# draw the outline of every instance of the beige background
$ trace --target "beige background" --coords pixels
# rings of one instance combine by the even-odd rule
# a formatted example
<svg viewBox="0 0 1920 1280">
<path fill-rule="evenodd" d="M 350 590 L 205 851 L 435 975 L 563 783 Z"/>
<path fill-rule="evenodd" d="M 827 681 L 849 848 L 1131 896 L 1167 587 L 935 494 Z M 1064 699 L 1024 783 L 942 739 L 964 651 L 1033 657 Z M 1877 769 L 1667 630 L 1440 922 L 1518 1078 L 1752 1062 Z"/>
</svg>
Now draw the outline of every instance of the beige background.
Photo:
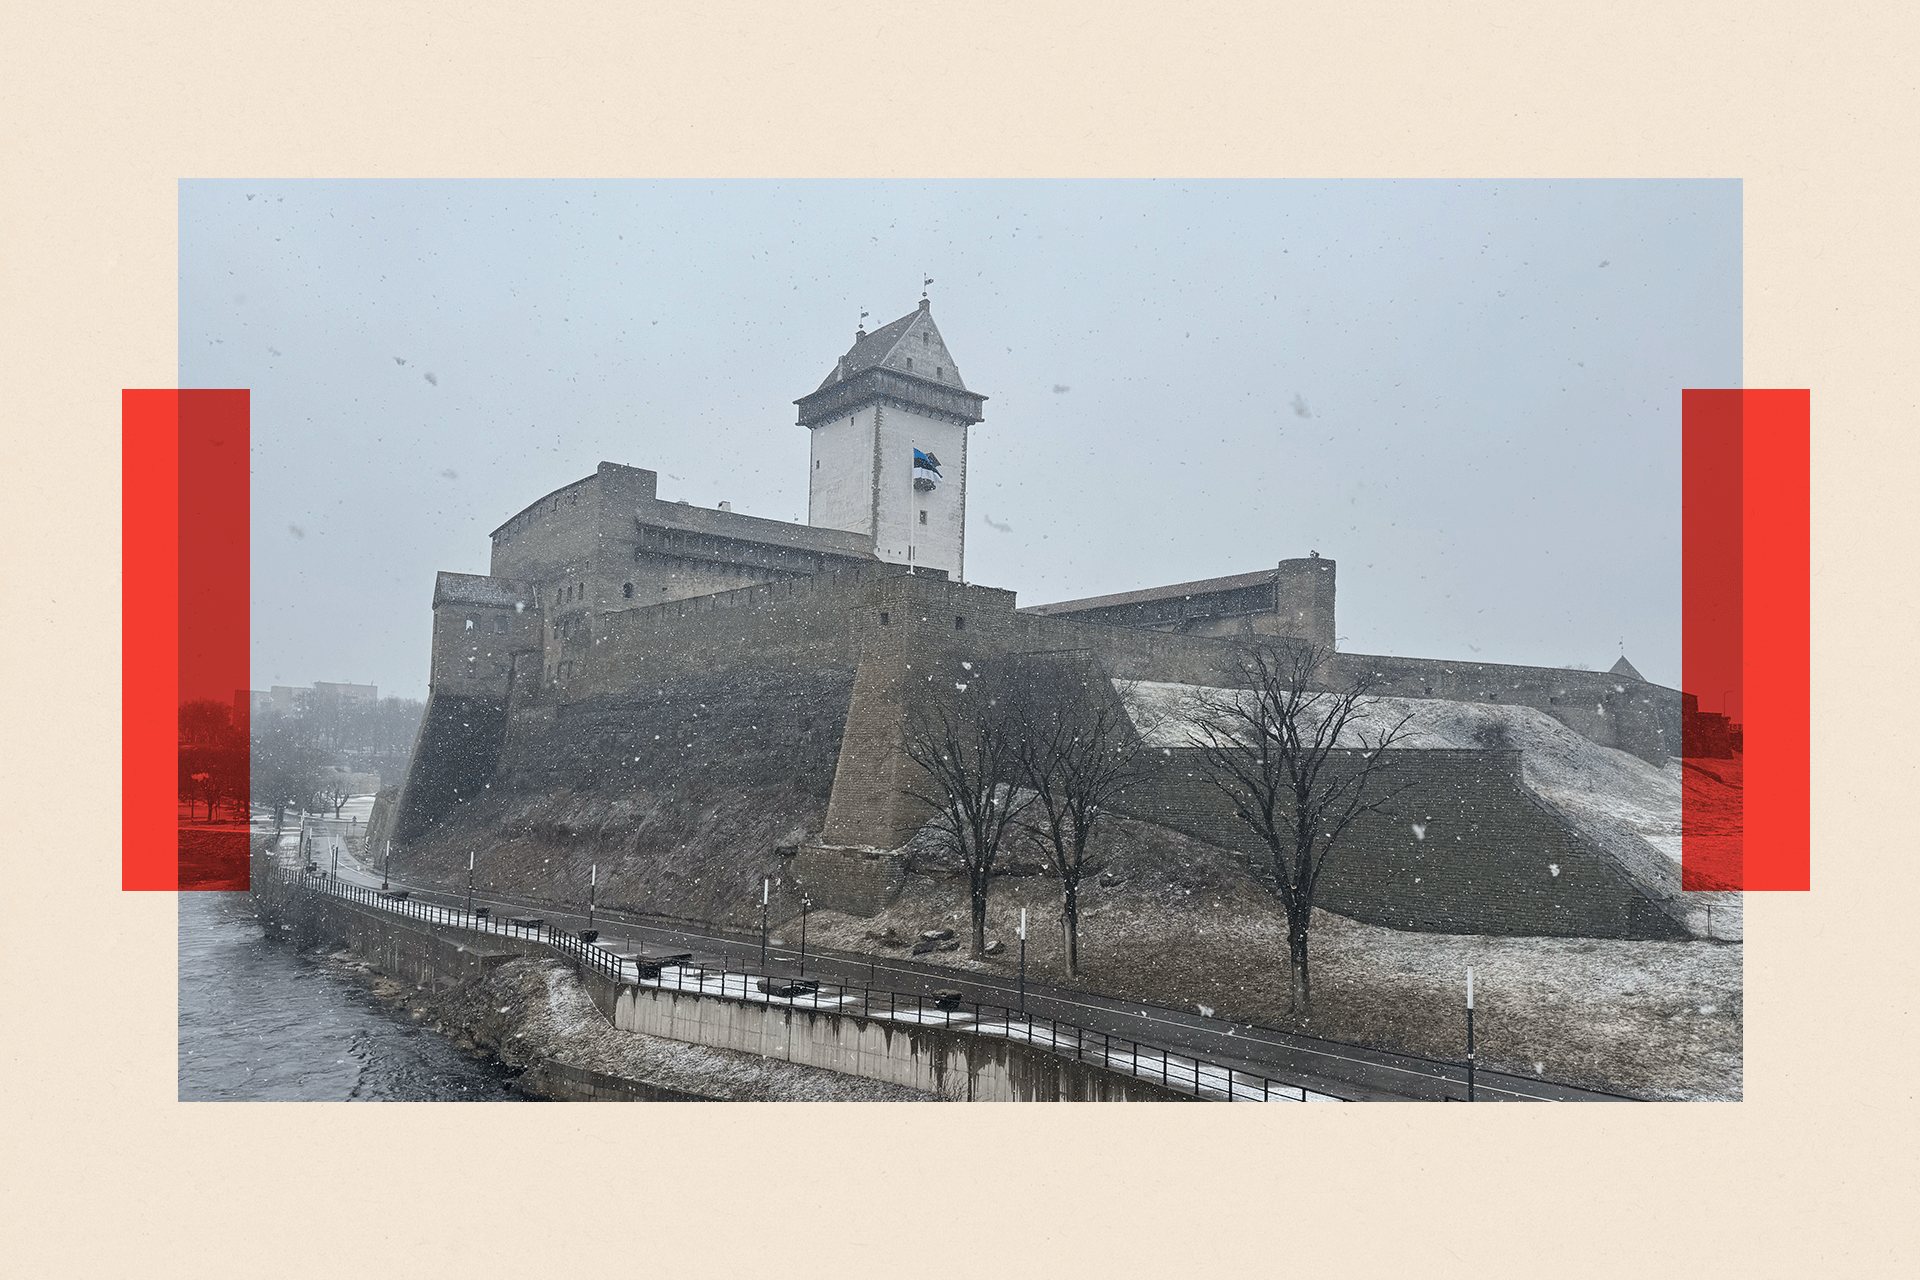
<svg viewBox="0 0 1920 1280">
<path fill-rule="evenodd" d="M 1296 4 L 347 5 L 89 4 L 0 18 L 0 125 L 4 126 L 5 587 L 10 607 L 4 956 L 7 1273 L 40 1276 L 523 1274 L 529 1267 L 667 1275 L 1072 1274 L 1098 1261 L 1113 1275 L 1893 1275 L 1915 1266 L 1912 976 L 1912 683 L 1894 676 L 1912 628 L 1915 28 L 1900 4 Z M 174 383 L 175 181 L 182 176 L 1733 176 L 1746 180 L 1746 384 L 1814 389 L 1815 892 L 1750 902 L 1746 1103 L 1628 1108 L 1158 1108 L 502 1107 L 177 1104 L 173 898 L 117 893 L 118 389 Z"/>
</svg>

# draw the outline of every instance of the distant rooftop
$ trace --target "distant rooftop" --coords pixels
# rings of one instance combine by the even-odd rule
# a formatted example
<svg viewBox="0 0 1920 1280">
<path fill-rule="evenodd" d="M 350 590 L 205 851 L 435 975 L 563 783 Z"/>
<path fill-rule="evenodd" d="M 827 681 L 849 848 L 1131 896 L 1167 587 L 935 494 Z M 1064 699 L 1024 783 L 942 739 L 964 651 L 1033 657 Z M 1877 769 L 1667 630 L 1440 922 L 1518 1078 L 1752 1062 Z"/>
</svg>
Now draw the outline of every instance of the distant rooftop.
<svg viewBox="0 0 1920 1280">
<path fill-rule="evenodd" d="M 670 528 L 751 543 L 865 559 L 874 559 L 872 538 L 865 534 L 807 525 L 657 499 L 634 513 L 642 525 Z"/>
<path fill-rule="evenodd" d="M 1144 589 L 1108 595 L 1027 607 L 1018 612 L 1039 615 L 1058 615 L 1156 601 L 1207 595 L 1273 583 L 1278 577 L 1276 568 L 1248 573 Z"/>
</svg>

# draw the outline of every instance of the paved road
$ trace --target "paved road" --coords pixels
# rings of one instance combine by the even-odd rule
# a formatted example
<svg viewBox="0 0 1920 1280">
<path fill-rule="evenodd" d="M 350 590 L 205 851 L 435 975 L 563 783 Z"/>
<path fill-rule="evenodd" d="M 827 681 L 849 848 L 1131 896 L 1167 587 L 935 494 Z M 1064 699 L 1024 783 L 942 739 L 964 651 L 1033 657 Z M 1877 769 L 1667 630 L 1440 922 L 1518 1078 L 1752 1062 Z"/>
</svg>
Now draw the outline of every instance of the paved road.
<svg viewBox="0 0 1920 1280">
<path fill-rule="evenodd" d="M 1183 1011 L 1029 982 L 1024 1007 L 1027 1016 L 1051 1019 L 1216 1062 L 1234 1071 L 1267 1076 L 1345 1100 L 1467 1100 L 1464 1065 L 1358 1047 L 1250 1024 L 1238 1024 Z M 887 956 L 810 949 L 804 961 L 807 977 L 852 988 L 868 986 L 914 996 L 940 989 L 961 991 L 965 1003 L 1020 1009 L 1017 981 Z M 644 946 L 694 952 L 694 963 L 739 971 L 759 967 L 759 936 L 667 923 L 599 910 L 593 919 L 605 945 L 616 934 Z M 1620 1101 L 1617 1096 L 1530 1078 L 1477 1070 L 1474 1097 L 1484 1101 Z M 587 927 L 586 915 L 532 900 L 494 894 L 475 896 L 474 904 L 540 918 L 572 932 Z M 342 846 L 339 879 L 377 889 L 383 883 L 378 869 L 359 865 Z M 415 899 L 464 909 L 465 897 L 394 881 L 393 888 L 410 888 Z M 769 972 L 793 974 L 801 967 L 798 952 L 789 946 L 769 949 Z M 326 835 L 317 836 L 316 863 L 331 870 Z"/>
</svg>

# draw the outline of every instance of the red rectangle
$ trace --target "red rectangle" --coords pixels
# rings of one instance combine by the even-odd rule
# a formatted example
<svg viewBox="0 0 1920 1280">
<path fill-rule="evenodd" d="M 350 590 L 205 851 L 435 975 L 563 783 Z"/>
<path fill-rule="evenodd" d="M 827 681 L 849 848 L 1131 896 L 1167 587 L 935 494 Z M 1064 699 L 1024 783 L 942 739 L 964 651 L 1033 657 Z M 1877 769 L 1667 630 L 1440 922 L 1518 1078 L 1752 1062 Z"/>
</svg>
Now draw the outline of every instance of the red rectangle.
<svg viewBox="0 0 1920 1280">
<path fill-rule="evenodd" d="M 176 816 L 178 643 L 177 482 L 179 396 L 172 390 L 123 390 L 122 528 L 123 890 L 172 890 L 178 887 Z"/>
<path fill-rule="evenodd" d="M 1807 391 L 1691 390 L 1683 392 L 1683 725 L 1682 886 L 1687 889 L 1807 889 L 1810 884 L 1809 825 L 1809 397 Z"/>
<path fill-rule="evenodd" d="M 1746 697 L 1744 716 L 1746 736 L 1744 889 L 1753 890 L 1810 890 L 1810 393 L 1805 390 L 1761 390 L 1743 392 L 1745 551 L 1744 598 Z"/>
<path fill-rule="evenodd" d="M 249 684 L 249 395 L 245 390 L 123 391 L 123 889 L 243 889 L 247 887 L 249 773 L 245 700 L 234 696 Z"/>
</svg>

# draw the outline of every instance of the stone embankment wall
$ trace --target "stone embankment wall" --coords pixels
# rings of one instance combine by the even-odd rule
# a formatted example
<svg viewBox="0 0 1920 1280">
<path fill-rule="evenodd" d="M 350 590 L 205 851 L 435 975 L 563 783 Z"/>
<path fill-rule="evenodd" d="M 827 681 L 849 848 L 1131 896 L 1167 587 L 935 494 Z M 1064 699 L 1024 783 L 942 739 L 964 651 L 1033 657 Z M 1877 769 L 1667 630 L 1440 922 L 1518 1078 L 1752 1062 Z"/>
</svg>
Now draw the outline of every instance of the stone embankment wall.
<svg viewBox="0 0 1920 1280">
<path fill-rule="evenodd" d="M 596 1003 L 619 1029 L 756 1054 L 918 1089 L 954 1101 L 1151 1101 L 1192 1100 L 1179 1092 L 1012 1041 L 937 1027 L 913 1027 L 847 1013 L 812 1011 L 615 983 L 596 973 L 581 974 Z"/>
<path fill-rule="evenodd" d="M 546 1060 L 529 1069 L 515 1083 L 515 1089 L 554 1101 L 626 1102 L 714 1101 L 709 1098 L 550 1060 Z"/>
<path fill-rule="evenodd" d="M 742 1052 L 926 1091 L 955 1101 L 1139 1101 L 1184 1099 L 1180 1092 L 1021 1044 L 942 1028 L 901 1026 L 878 1019 L 739 1001 L 613 982 L 594 970 L 577 971 L 596 1007 L 620 1030 Z M 407 919 L 321 894 L 297 893 L 298 910 L 313 913 L 322 936 L 345 941 L 353 953 L 387 975 L 416 986 L 450 987 L 521 955 L 550 953 L 537 941 L 468 933 Z M 689 1096 L 551 1061 L 525 1087 L 544 1096 L 580 1100 L 656 1100 Z"/>
</svg>

